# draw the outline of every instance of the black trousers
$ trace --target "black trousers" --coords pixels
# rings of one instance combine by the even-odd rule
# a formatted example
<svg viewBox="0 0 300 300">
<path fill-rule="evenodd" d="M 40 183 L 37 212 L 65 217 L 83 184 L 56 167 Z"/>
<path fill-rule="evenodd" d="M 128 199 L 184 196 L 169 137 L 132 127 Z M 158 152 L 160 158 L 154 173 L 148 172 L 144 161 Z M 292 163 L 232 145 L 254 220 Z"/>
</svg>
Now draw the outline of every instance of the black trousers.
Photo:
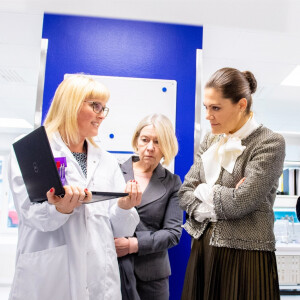
<svg viewBox="0 0 300 300">
<path fill-rule="evenodd" d="M 122 300 L 169 300 L 169 277 L 151 281 L 143 281 L 136 277 L 134 271 L 134 255 L 129 255 L 122 257 L 118 258 L 120 274 L 121 284 Z"/>
</svg>

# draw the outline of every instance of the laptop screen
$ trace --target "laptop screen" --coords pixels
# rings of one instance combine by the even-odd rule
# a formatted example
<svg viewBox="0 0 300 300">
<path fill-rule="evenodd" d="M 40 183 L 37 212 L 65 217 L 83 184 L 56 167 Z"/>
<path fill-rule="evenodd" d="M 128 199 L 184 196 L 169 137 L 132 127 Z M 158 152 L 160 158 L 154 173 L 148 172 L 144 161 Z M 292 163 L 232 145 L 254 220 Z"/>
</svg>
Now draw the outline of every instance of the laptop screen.
<svg viewBox="0 0 300 300">
<path fill-rule="evenodd" d="M 56 166 L 53 155 L 44 126 L 41 126 L 30 133 L 13 144 L 13 146 L 16 156 L 23 178 L 29 197 L 32 202 L 40 202 L 47 201 L 46 193 L 53 187 L 55 188 L 55 195 L 64 195 L 64 190 Z"/>
</svg>

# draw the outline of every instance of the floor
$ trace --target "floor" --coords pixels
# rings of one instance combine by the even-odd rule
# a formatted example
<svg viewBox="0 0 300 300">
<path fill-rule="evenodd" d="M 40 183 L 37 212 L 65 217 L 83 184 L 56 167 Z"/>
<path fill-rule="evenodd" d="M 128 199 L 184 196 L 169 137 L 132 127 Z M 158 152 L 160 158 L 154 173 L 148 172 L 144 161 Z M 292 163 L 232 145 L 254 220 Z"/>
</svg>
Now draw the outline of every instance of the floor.
<svg viewBox="0 0 300 300">
<path fill-rule="evenodd" d="M 10 287 L 11 286 L 1 286 L 0 284 L 0 300 L 8 300 L 9 293 Z M 300 295 L 298 296 L 281 296 L 281 300 L 300 300 Z"/>
</svg>

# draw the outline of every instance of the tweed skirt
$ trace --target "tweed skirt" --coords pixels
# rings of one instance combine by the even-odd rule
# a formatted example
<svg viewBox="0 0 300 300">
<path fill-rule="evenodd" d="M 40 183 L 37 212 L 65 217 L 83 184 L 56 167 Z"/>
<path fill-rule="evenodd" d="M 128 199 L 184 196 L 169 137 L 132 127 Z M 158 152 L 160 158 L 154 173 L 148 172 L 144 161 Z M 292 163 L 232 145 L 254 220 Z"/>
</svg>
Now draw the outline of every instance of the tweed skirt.
<svg viewBox="0 0 300 300">
<path fill-rule="evenodd" d="M 181 299 L 186 300 L 280 300 L 278 277 L 275 252 L 266 251 L 244 250 L 210 246 L 209 242 L 212 232 L 213 223 L 206 230 L 199 240 L 193 240 L 192 248 L 185 276 L 184 285 Z"/>
</svg>

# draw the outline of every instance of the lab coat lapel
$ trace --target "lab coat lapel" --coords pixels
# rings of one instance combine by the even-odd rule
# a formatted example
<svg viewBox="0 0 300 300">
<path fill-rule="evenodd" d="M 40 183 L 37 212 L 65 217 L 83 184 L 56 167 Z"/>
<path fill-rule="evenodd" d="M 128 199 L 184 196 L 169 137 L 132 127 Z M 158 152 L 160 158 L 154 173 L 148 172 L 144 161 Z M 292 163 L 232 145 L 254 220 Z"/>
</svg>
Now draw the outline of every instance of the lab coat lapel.
<svg viewBox="0 0 300 300">
<path fill-rule="evenodd" d="M 163 165 L 159 164 L 154 171 L 150 180 L 150 181 L 143 194 L 141 203 L 138 207 L 138 208 L 142 207 L 159 199 L 165 195 L 166 193 L 166 189 L 164 185 L 162 184 L 162 180 L 165 176 L 165 169 L 161 166 Z"/>
<path fill-rule="evenodd" d="M 90 182 L 93 177 L 96 170 L 100 163 L 101 155 L 101 148 L 97 148 L 93 146 L 89 141 L 88 144 L 87 163 L 87 186 L 89 186 Z"/>
</svg>

